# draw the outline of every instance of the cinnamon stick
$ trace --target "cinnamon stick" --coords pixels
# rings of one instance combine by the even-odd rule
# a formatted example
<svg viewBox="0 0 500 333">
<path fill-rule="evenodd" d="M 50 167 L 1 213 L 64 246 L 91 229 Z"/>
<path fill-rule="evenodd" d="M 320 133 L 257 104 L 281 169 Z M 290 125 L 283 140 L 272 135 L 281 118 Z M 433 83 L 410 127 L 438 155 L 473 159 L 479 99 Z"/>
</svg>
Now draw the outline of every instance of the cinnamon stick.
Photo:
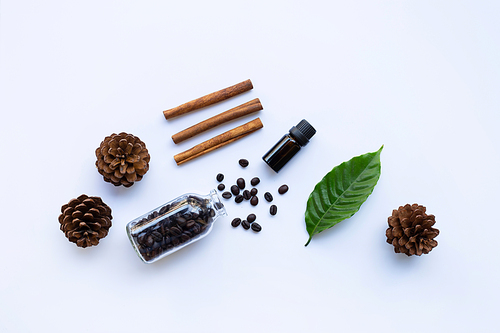
<svg viewBox="0 0 500 333">
<path fill-rule="evenodd" d="M 174 156 L 175 162 L 179 165 L 223 146 L 240 139 L 254 132 L 263 127 L 260 117 L 256 119 L 230 130 L 210 139 L 195 146 L 190 149 L 178 154 Z"/>
<path fill-rule="evenodd" d="M 253 86 L 250 80 L 246 80 L 237 84 L 221 90 L 212 93 L 191 101 L 171 109 L 163 111 L 165 118 L 168 119 L 202 108 L 219 102 L 227 99 L 242 93 L 253 89 Z"/>
<path fill-rule="evenodd" d="M 263 109 L 259 99 L 257 98 L 248 102 L 226 111 L 194 125 L 182 131 L 172 135 L 172 139 L 176 144 L 181 142 L 203 132 L 227 122 L 244 116 Z"/>
</svg>

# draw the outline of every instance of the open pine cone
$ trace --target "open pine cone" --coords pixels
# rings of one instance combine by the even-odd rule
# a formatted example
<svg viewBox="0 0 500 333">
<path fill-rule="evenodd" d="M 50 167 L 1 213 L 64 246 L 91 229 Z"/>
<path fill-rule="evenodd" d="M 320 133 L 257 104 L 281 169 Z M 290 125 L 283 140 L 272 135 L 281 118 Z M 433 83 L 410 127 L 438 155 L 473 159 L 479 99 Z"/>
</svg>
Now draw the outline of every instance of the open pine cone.
<svg viewBox="0 0 500 333">
<path fill-rule="evenodd" d="M 150 156 L 144 142 L 134 135 L 121 132 L 123 133 L 109 135 L 102 141 L 100 147 L 96 149 L 96 155 L 97 159 L 96 164 L 98 171 L 103 177 L 106 182 L 109 182 L 116 186 L 122 185 L 126 187 L 132 186 L 135 181 L 140 181 L 144 175 L 149 169 Z"/>
<path fill-rule="evenodd" d="M 426 215 L 426 207 L 416 204 L 411 205 L 407 204 L 404 207 L 400 206 L 398 210 L 393 210 L 392 215 L 388 219 L 389 228 L 386 230 L 387 242 L 393 245 L 396 253 L 403 253 L 409 256 L 414 255 L 420 255 L 428 253 L 439 244 L 434 238 L 439 235 L 439 230 L 431 227 L 435 224 L 435 219 L 434 215 Z"/>
<path fill-rule="evenodd" d="M 106 237 L 111 226 L 111 218 L 112 220 L 111 209 L 98 197 L 92 197 L 82 194 L 78 198 L 70 200 L 68 204 L 63 205 L 61 209 L 61 215 L 59 216 L 60 228 L 63 231 L 70 242 L 74 242 L 77 246 L 82 247 L 97 245 L 100 239 Z"/>
</svg>

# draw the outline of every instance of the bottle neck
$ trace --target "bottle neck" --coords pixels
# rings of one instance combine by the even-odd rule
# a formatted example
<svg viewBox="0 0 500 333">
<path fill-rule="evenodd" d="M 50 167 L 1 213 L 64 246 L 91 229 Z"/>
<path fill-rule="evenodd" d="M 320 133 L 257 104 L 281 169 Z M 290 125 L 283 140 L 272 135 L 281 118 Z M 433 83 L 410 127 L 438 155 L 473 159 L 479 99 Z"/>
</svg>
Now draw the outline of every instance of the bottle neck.
<svg viewBox="0 0 500 333">
<path fill-rule="evenodd" d="M 223 204 L 220 199 L 219 195 L 215 189 L 212 189 L 209 194 L 210 202 L 212 207 L 210 207 L 214 210 L 215 214 L 213 217 L 214 220 L 221 216 L 227 216 L 227 213 L 225 208 Z"/>
</svg>

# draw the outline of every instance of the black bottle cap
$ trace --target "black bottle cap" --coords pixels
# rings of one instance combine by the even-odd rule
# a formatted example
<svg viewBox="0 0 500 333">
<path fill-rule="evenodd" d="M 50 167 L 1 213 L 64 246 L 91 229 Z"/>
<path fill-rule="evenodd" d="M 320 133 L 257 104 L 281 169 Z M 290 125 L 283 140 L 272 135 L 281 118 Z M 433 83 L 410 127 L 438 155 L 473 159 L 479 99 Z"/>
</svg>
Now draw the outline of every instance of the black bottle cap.
<svg viewBox="0 0 500 333">
<path fill-rule="evenodd" d="M 290 130 L 290 134 L 295 137 L 298 143 L 302 146 L 304 146 L 308 144 L 310 139 L 315 135 L 316 131 L 305 119 L 303 119 L 296 125 L 298 126 L 293 126 Z"/>
</svg>

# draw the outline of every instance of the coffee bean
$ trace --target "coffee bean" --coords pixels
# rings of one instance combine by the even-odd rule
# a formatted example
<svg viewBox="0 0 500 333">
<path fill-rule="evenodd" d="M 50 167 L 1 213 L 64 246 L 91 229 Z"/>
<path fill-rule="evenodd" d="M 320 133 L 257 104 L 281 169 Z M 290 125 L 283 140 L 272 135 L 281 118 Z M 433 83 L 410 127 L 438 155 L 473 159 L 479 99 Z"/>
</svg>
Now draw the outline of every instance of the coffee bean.
<svg viewBox="0 0 500 333">
<path fill-rule="evenodd" d="M 232 197 L 232 194 L 229 192 L 227 191 L 223 193 L 222 196 L 224 199 L 228 199 Z"/>
<path fill-rule="evenodd" d="M 251 225 L 252 230 L 256 232 L 260 232 L 262 229 L 262 227 L 256 222 Z"/>
<path fill-rule="evenodd" d="M 257 177 L 253 177 L 255 178 L 252 178 L 250 182 L 252 186 L 255 186 L 259 184 L 260 183 L 260 179 Z"/>
<path fill-rule="evenodd" d="M 234 218 L 231 223 L 232 227 L 238 227 L 241 223 L 241 219 L 239 218 Z"/>
<path fill-rule="evenodd" d="M 246 200 L 250 200 L 252 196 L 251 197 L 250 191 L 246 190 L 244 190 L 243 193 L 243 198 Z"/>
<path fill-rule="evenodd" d="M 240 194 L 235 197 L 235 202 L 237 203 L 241 203 L 243 200 L 244 199 L 242 195 Z"/>
<path fill-rule="evenodd" d="M 277 214 L 277 206 L 275 205 L 271 205 L 270 208 L 270 214 L 274 216 L 275 215 Z"/>
<path fill-rule="evenodd" d="M 266 192 L 264 195 L 265 200 L 269 202 L 272 202 L 273 201 L 273 197 L 271 193 L 270 192 Z"/>
<path fill-rule="evenodd" d="M 163 238 L 162 234 L 161 233 L 157 231 L 153 231 L 151 234 L 152 238 L 157 242 L 161 242 Z"/>
<path fill-rule="evenodd" d="M 253 196 L 250 200 L 250 202 L 252 206 L 256 206 L 257 205 L 259 201 L 257 196 Z"/>
<path fill-rule="evenodd" d="M 230 189 L 233 195 L 238 195 L 240 192 L 240 188 L 236 185 L 232 185 Z"/>
<path fill-rule="evenodd" d="M 242 227 L 246 230 L 248 230 L 250 228 L 250 224 L 247 220 L 243 220 L 241 223 Z"/>
<path fill-rule="evenodd" d="M 182 232 L 181 229 L 180 229 L 177 227 L 173 227 L 171 228 L 170 229 L 170 233 L 175 236 L 179 236 Z"/>
<path fill-rule="evenodd" d="M 154 243 L 154 239 L 153 239 L 152 235 L 148 235 L 145 240 L 145 244 L 147 247 L 151 247 Z"/>
<path fill-rule="evenodd" d="M 220 174 L 217 174 L 216 179 L 218 182 L 222 182 L 224 178 L 224 175 L 222 173 L 218 173 Z"/>
<path fill-rule="evenodd" d="M 195 224 L 196 222 L 194 220 L 191 220 L 187 221 L 185 228 L 188 229 L 192 228 Z"/>
<path fill-rule="evenodd" d="M 225 185 L 221 183 L 222 184 L 219 184 L 217 188 L 218 188 L 219 191 L 223 191 L 225 189 Z"/>
<path fill-rule="evenodd" d="M 239 162 L 240 166 L 244 167 L 244 168 L 248 166 L 249 165 L 249 161 L 245 159 L 240 159 Z"/>
<path fill-rule="evenodd" d="M 280 186 L 278 190 L 279 195 L 280 194 L 283 194 L 287 192 L 289 189 L 289 187 L 285 184 L 281 186 Z"/>
<path fill-rule="evenodd" d="M 255 196 L 258 192 L 259 191 L 255 188 L 252 188 L 250 191 L 250 195 L 253 196 Z"/>
<path fill-rule="evenodd" d="M 253 214 L 249 214 L 247 217 L 247 221 L 250 223 L 254 222 L 256 219 L 256 215 L 252 213 Z"/>
<path fill-rule="evenodd" d="M 240 189 L 244 189 L 245 187 L 245 180 L 242 178 L 238 178 L 236 184 L 237 182 L 237 184 Z"/>
</svg>

